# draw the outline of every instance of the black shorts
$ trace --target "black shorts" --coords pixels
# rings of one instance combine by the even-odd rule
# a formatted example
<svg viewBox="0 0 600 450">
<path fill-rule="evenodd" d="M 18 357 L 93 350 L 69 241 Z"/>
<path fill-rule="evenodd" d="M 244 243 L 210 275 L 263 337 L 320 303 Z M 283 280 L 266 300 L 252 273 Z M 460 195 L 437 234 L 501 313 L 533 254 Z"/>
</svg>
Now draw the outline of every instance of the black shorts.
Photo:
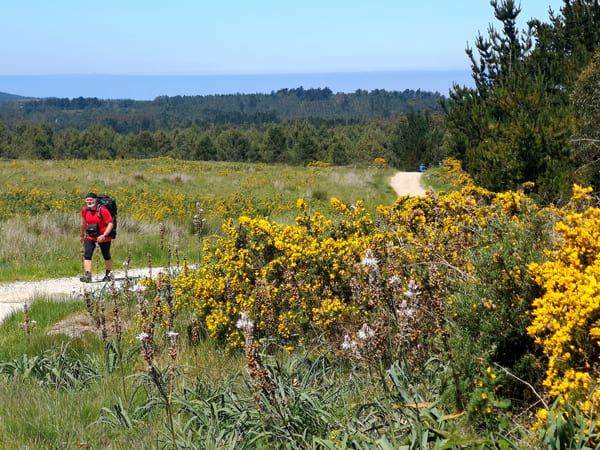
<svg viewBox="0 0 600 450">
<path fill-rule="evenodd" d="M 92 258 L 97 242 L 86 238 L 84 241 L 84 260 L 92 260 Z M 110 260 L 111 256 L 110 249 L 112 240 L 107 242 L 98 243 L 102 253 L 104 260 Z"/>
</svg>

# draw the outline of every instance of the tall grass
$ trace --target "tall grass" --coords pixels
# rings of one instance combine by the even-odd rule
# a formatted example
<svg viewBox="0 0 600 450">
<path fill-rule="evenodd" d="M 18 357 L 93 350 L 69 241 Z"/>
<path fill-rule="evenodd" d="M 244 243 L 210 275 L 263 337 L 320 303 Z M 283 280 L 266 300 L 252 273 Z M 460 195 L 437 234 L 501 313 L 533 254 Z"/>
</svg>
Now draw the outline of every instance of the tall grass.
<svg viewBox="0 0 600 450">
<path fill-rule="evenodd" d="M 64 334 L 48 334 L 49 329 L 60 319 L 87 314 L 84 300 L 49 301 L 43 297 L 37 297 L 31 305 L 28 316 L 37 323 L 28 337 L 19 325 L 26 319 L 23 312 L 14 313 L 0 328 L 0 433 L 2 439 L 1 448 L 155 448 L 159 442 L 164 442 L 164 418 L 159 411 L 148 410 L 147 385 L 138 383 L 136 375 L 144 370 L 133 328 L 124 331 L 124 349 L 123 356 L 127 397 L 123 397 L 122 376 L 114 360 L 110 337 L 103 343 L 97 334 L 86 334 L 76 339 Z M 238 356 L 225 356 L 209 341 L 202 341 L 195 349 L 196 359 L 192 358 L 192 348 L 183 345 L 179 371 L 194 384 L 219 386 L 227 379 L 234 379 L 243 371 L 243 360 Z M 125 323 L 135 323 L 135 309 L 121 303 Z M 110 310 L 111 300 L 106 297 L 106 310 Z"/>
</svg>

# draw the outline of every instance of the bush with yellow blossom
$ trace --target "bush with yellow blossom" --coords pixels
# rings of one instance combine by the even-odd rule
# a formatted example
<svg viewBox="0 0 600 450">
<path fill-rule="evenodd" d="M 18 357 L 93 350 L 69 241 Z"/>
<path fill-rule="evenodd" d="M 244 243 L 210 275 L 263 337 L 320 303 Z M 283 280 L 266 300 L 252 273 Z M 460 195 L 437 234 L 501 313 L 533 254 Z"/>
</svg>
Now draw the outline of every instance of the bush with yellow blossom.
<svg viewBox="0 0 600 450">
<path fill-rule="evenodd" d="M 543 383 L 551 397 L 561 396 L 565 400 L 577 404 L 580 410 L 591 416 L 597 416 L 600 405 L 600 346 L 600 208 L 592 204 L 592 189 L 575 186 L 572 201 L 564 208 L 558 212 L 560 220 L 556 225 L 557 238 L 549 261 L 542 264 L 533 263 L 530 267 L 537 281 L 544 289 L 544 294 L 534 301 L 532 314 L 534 319 L 528 331 L 542 347 L 549 360 Z M 547 419 L 548 411 L 543 409 L 538 416 L 542 419 Z"/>
<path fill-rule="evenodd" d="M 444 170 L 458 178 L 455 192 L 429 192 L 423 197 L 401 197 L 391 206 L 380 206 L 374 216 L 359 202 L 349 205 L 333 198 L 330 205 L 337 212 L 327 217 L 298 200 L 296 224 L 288 225 L 246 216 L 226 222 L 220 239 L 206 242 L 203 266 L 175 279 L 177 307 L 194 313 L 203 322 L 208 334 L 232 349 L 242 346 L 243 337 L 235 325 L 242 312 L 254 321 L 256 337 L 278 340 L 289 349 L 309 342 L 372 367 L 403 358 L 418 372 L 433 356 L 449 364 L 453 380 L 446 387 L 457 408 L 488 424 L 500 419 L 497 410 L 530 403 L 544 386 L 548 397 L 567 394 L 580 400 L 581 411 L 596 411 L 600 328 L 597 279 L 600 242 L 600 211 L 591 205 L 590 191 L 576 187 L 573 199 L 564 209 L 542 208 L 522 192 L 494 193 L 475 187 L 452 161 Z M 536 342 L 551 359 L 542 385 L 545 368 Z M 549 252 L 554 234 L 559 236 L 555 250 Z"/>
</svg>

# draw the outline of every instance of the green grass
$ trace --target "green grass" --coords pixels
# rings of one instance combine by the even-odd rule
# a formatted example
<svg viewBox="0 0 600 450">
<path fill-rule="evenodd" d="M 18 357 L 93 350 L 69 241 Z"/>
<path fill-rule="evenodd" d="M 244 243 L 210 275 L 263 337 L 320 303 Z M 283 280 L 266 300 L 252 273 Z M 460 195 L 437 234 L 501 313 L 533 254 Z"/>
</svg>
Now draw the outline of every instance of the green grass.
<svg viewBox="0 0 600 450">
<path fill-rule="evenodd" d="M 435 192 L 444 191 L 449 192 L 455 189 L 446 181 L 440 177 L 440 174 L 442 169 L 438 168 L 430 168 L 423 174 L 421 182 L 422 186 L 426 189 L 432 188 Z"/>
<path fill-rule="evenodd" d="M 37 354 L 52 346 L 60 346 L 65 340 L 65 335 L 49 336 L 44 333 L 50 326 L 66 316 L 76 313 L 85 311 L 86 307 L 83 301 L 70 300 L 58 301 L 45 297 L 35 297 L 29 309 L 29 317 L 37 322 L 36 327 L 28 338 L 19 325 L 25 321 L 24 312 L 20 311 L 13 314 L 6 319 L 0 329 L 0 360 L 6 360 L 22 354 Z M 74 340 L 72 344 L 74 349 L 85 351 L 98 347 L 98 342 L 85 340 Z"/>
<path fill-rule="evenodd" d="M 241 351 L 227 354 L 205 335 L 197 348 L 190 343 L 190 313 L 178 312 L 173 328 L 179 333 L 172 395 L 175 427 L 182 448 L 323 448 L 424 448 L 440 438 L 439 448 L 490 448 L 500 440 L 493 429 L 474 429 L 465 415 L 450 409 L 440 395 L 451 381 L 450 364 L 428 364 L 417 372 L 406 362 L 398 361 L 385 374 L 383 368 L 338 356 L 339 348 L 313 355 L 316 350 L 299 346 L 290 354 L 273 343 L 263 356 L 273 391 L 268 391 L 248 375 L 246 358 Z M 75 192 L 115 190 L 122 193 L 119 234 L 112 251 L 116 269 L 131 254 L 131 267 L 147 267 L 149 253 L 154 267 L 169 263 L 175 265 L 175 249 L 192 264 L 200 260 L 200 244 L 192 232 L 195 201 L 202 202 L 207 221 L 204 236 L 219 233 L 222 221 L 248 212 L 290 224 L 298 214 L 290 206 L 302 197 L 311 208 L 326 213 L 331 196 L 350 204 L 362 199 L 372 212 L 379 204 L 390 205 L 397 199 L 388 182 L 394 171 L 343 168 L 319 169 L 224 163 L 192 163 L 163 159 L 100 164 L 77 162 L 45 162 L 42 170 L 34 163 L 0 161 L 0 171 L 9 184 L 25 186 L 14 198 L 20 202 L 13 214 L 6 203 L 0 205 L 0 281 L 25 280 L 78 274 L 81 270 L 78 209 L 82 198 L 71 199 Z M 88 314 L 83 300 L 38 298 L 32 304 L 28 315 L 38 323 L 29 336 L 20 327 L 25 315 L 17 312 L 0 327 L 0 373 L 0 410 L 0 448 L 171 448 L 165 397 L 158 393 L 157 384 L 168 390 L 168 378 L 152 382 L 136 336 L 142 329 L 135 299 L 126 305 L 119 299 L 123 321 L 132 325 L 119 342 L 112 335 L 106 343 L 93 333 L 73 339 L 64 334 L 49 335 L 47 331 L 63 318 Z M 166 329 L 155 329 L 155 364 L 166 378 L 170 361 Z M 31 209 L 47 201 L 30 193 L 34 185 L 48 193 L 50 200 L 66 206 L 48 211 Z M 438 181 L 436 168 L 425 173 L 425 187 L 448 188 Z M 143 208 L 167 213 L 161 218 L 138 218 L 134 212 Z M 538 442 L 528 431 L 519 429 L 520 442 Z M 168 216 L 167 207 L 181 201 L 176 213 Z M 106 312 L 112 311 L 112 298 L 106 298 Z M 161 223 L 165 226 L 164 241 L 161 247 Z M 418 403 L 429 405 L 421 408 L 406 406 Z M 103 263 L 95 259 L 96 271 Z"/>
<path fill-rule="evenodd" d="M 97 373 L 90 382 L 77 388 L 68 389 L 39 384 L 45 379 L 29 375 L 8 376 L 0 374 L 0 449 L 27 448 L 132 448 L 137 449 L 154 448 L 164 432 L 164 413 L 159 409 L 140 420 L 135 410 L 146 402 L 145 390 L 133 375 L 143 373 L 145 366 L 132 329 L 123 336 L 122 342 L 126 395 L 123 394 L 123 378 L 117 364 L 106 365 L 106 347 L 96 334 L 87 334 L 80 338 L 71 338 L 64 334 L 48 335 L 47 331 L 60 320 L 75 314 L 88 314 L 83 300 L 51 301 L 43 296 L 34 300 L 29 311 L 30 318 L 38 323 L 28 337 L 18 324 L 26 320 L 23 312 L 14 313 L 0 328 L 0 373 L 2 365 L 12 361 L 25 361 L 34 366 L 35 357 L 43 356 L 54 362 L 60 354 L 87 362 Z M 195 354 L 183 343 L 180 350 L 181 378 L 218 386 L 226 379 L 243 371 L 244 360 L 239 356 L 225 356 L 208 341 L 202 341 Z M 134 421 L 135 427 L 128 428 L 102 419 L 111 417 L 118 405 L 123 405 L 126 414 Z M 136 308 L 121 305 L 122 311 L 127 312 L 131 323 Z M 106 311 L 111 309 L 110 299 L 107 299 Z M 165 364 L 164 354 L 159 360 L 159 364 Z"/>
</svg>

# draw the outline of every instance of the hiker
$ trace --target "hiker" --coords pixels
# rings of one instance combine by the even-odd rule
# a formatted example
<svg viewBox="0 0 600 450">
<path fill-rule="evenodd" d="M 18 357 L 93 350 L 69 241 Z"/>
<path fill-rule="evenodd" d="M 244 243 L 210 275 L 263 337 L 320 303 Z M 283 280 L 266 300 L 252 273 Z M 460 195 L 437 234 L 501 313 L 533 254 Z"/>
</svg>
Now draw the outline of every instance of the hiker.
<svg viewBox="0 0 600 450">
<path fill-rule="evenodd" d="M 99 207 L 96 193 L 87 193 L 85 201 L 86 204 L 82 210 L 81 232 L 80 239 L 84 246 L 84 266 L 85 274 L 79 279 L 83 282 L 88 283 L 92 281 L 92 257 L 97 243 L 98 243 L 105 261 L 106 272 L 102 281 L 110 281 L 112 269 L 112 260 L 110 252 L 111 242 L 112 238 L 109 235 L 113 228 L 113 219 L 107 207 Z"/>
<path fill-rule="evenodd" d="M 422 163 L 421 163 L 419 167 L 419 172 L 425 172 L 427 170 L 427 166 Z"/>
</svg>

